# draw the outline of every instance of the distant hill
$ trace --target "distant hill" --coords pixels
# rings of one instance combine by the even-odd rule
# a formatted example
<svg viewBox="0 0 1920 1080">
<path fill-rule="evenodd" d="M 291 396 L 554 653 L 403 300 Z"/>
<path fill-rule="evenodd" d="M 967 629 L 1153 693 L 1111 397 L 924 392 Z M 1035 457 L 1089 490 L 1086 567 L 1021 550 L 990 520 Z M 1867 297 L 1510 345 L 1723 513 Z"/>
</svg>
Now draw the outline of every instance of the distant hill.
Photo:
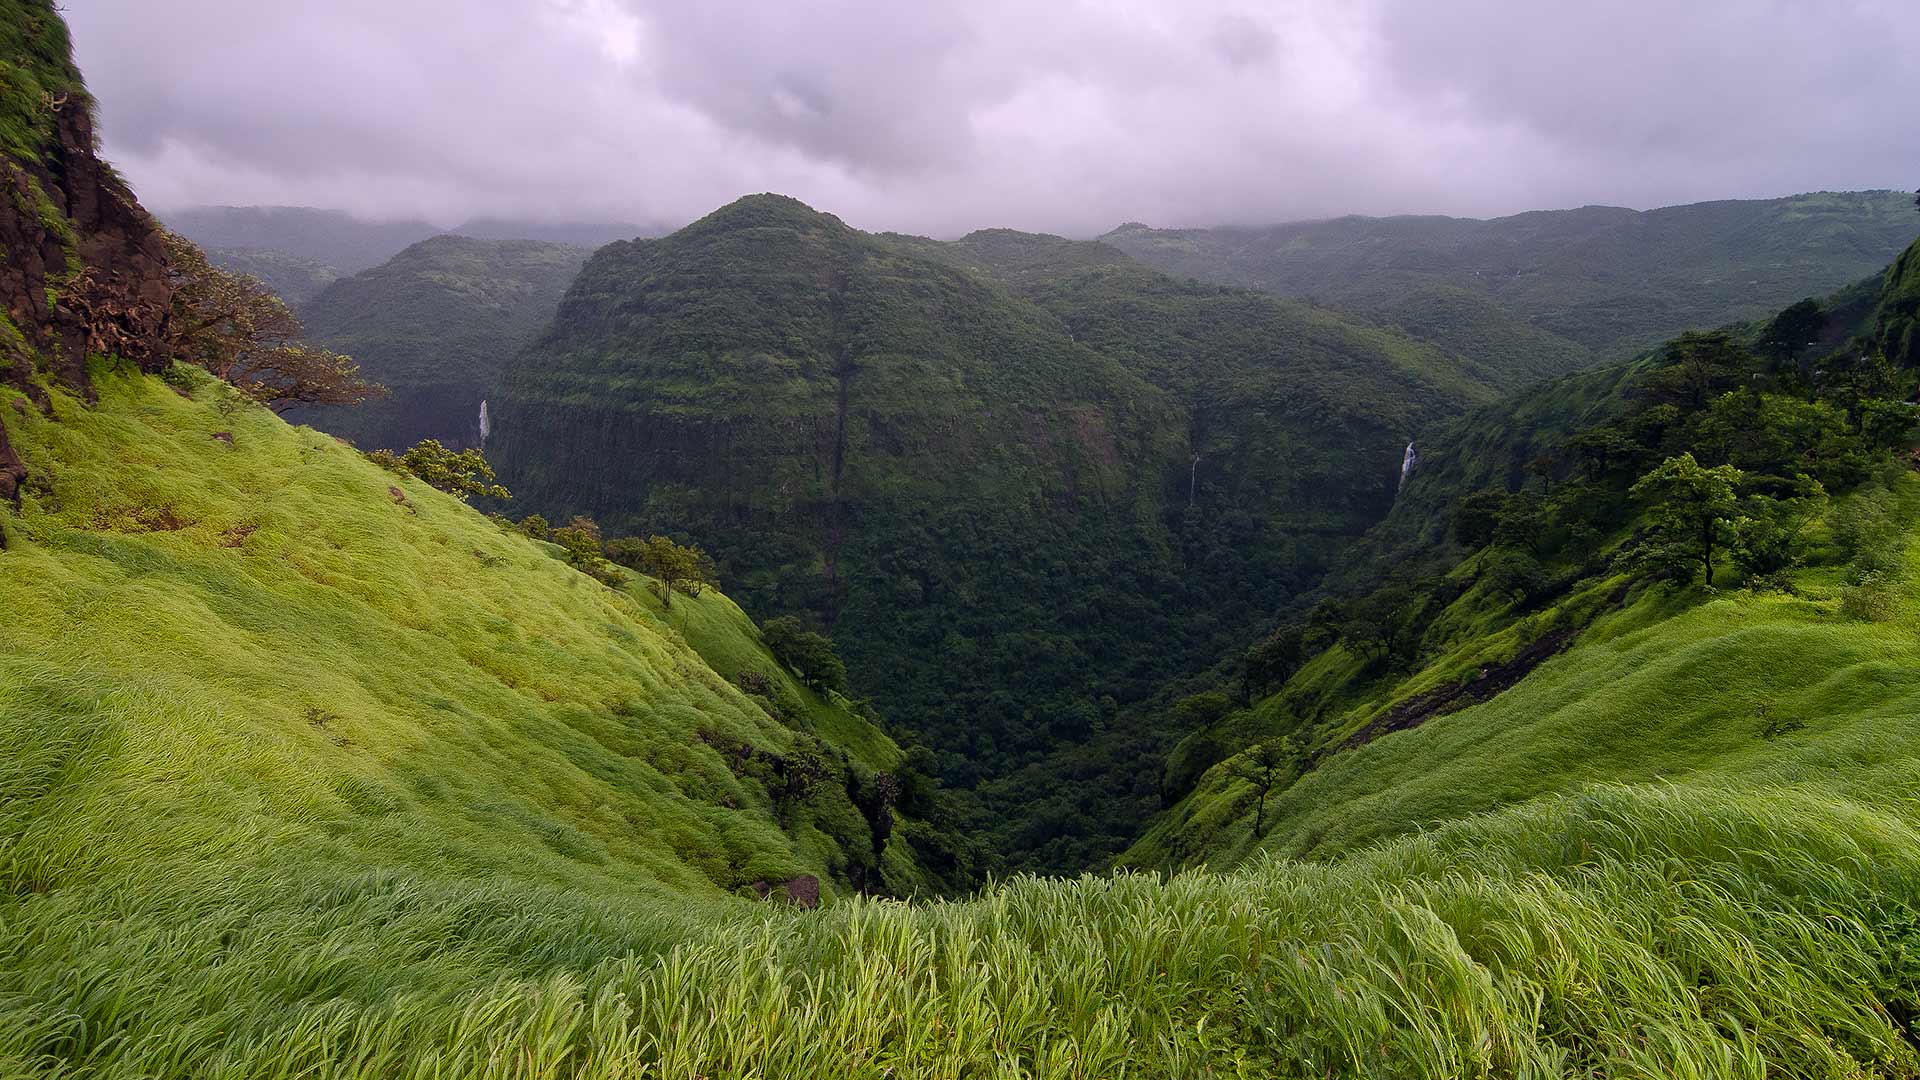
<svg viewBox="0 0 1920 1080">
<path fill-rule="evenodd" d="M 249 248 L 218 248 L 206 250 L 208 257 L 216 265 L 226 270 L 258 278 L 283 299 L 296 308 L 313 298 L 343 275 L 338 270 L 314 260 L 274 250 Z"/>
<path fill-rule="evenodd" d="M 337 210 L 278 206 L 188 208 L 165 215 L 165 224 L 200 245 L 222 267 L 259 276 L 296 306 L 318 293 L 330 280 L 373 268 L 416 243 L 436 235 L 451 234 L 485 240 L 529 240 L 591 248 L 616 240 L 656 234 L 662 230 L 628 223 L 548 222 L 477 216 L 450 230 L 421 220 L 370 221 Z"/>
<path fill-rule="evenodd" d="M 479 444 L 479 407 L 507 359 L 530 343 L 547 324 L 569 283 L 590 254 L 586 248 L 528 240 L 483 240 L 444 234 L 412 245 L 383 264 L 333 283 L 301 309 L 311 339 L 357 359 L 368 378 L 389 387 L 389 397 L 359 407 L 303 410 L 294 417 L 367 447 L 404 448 L 428 436 L 457 448 Z"/>
<path fill-rule="evenodd" d="M 276 252 L 317 263 L 346 275 L 376 266 L 406 247 L 444 231 L 421 220 L 366 221 L 341 211 L 301 207 L 248 207 L 200 207 L 175 211 L 162 216 L 163 223 L 209 251 L 233 249 Z"/>
<path fill-rule="evenodd" d="M 1104 242 L 1169 273 L 1324 302 L 1388 322 L 1445 345 L 1550 357 L 1538 365 L 1543 375 L 1594 360 L 1619 359 L 1688 328 L 1761 317 L 1805 296 L 1828 293 L 1886 265 L 1920 232 L 1910 193 L 1878 191 L 1810 194 L 1778 199 L 1710 202 L 1640 212 L 1611 206 L 1536 212 L 1489 220 L 1436 217 L 1353 217 L 1259 227 L 1156 229 L 1130 222 L 1103 237 Z"/>
<path fill-rule="evenodd" d="M 1178 283 L 1106 249 L 1005 232 L 951 244 L 862 233 L 788 198 L 754 195 L 661 239 L 610 244 L 593 255 L 562 302 L 547 333 L 508 366 L 493 400 L 490 451 L 520 511 L 586 511 L 618 529 L 685 534 L 715 552 L 750 611 L 803 613 L 831 630 L 862 675 L 858 687 L 924 735 L 949 781 L 980 790 L 1014 865 L 1069 868 L 1099 859 L 1158 801 L 1151 776 L 1136 767 L 1160 736 L 1123 716 L 1124 709 L 1315 581 L 1323 566 L 1389 507 L 1408 434 L 1493 393 L 1455 358 L 1401 335 L 1245 290 Z"/>
</svg>

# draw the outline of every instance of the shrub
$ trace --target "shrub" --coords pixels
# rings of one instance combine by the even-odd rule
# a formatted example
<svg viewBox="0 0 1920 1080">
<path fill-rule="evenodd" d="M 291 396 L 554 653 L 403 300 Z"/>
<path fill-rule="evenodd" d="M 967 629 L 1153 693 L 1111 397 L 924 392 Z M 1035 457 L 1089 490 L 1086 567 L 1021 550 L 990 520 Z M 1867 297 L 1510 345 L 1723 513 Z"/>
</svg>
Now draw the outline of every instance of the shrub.
<svg viewBox="0 0 1920 1080">
<path fill-rule="evenodd" d="M 382 467 L 411 474 L 437 489 L 453 495 L 464 502 L 477 495 L 501 499 L 511 498 L 506 488 L 494 482 L 495 474 L 478 449 L 454 452 L 435 439 L 425 439 L 396 458 L 390 451 L 379 450 L 368 453 L 367 458 Z"/>
</svg>

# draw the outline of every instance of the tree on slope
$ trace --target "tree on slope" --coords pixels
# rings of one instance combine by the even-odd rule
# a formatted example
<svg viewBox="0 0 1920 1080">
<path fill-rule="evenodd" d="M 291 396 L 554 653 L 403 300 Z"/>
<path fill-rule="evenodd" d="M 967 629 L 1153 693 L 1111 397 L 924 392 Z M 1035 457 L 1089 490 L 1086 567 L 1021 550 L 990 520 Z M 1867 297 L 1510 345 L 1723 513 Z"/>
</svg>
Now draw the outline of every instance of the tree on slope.
<svg viewBox="0 0 1920 1080">
<path fill-rule="evenodd" d="M 1257 744 L 1232 761 L 1229 767 L 1230 775 L 1253 784 L 1257 794 L 1254 836 L 1258 839 L 1264 832 L 1264 804 L 1269 793 L 1291 770 L 1293 759 L 1291 743 L 1284 737 Z"/>
<path fill-rule="evenodd" d="M 387 390 L 362 378 L 357 364 L 347 356 L 307 344 L 301 322 L 274 292 L 254 277 L 230 273 L 213 266 L 197 246 L 176 234 L 166 233 L 173 292 L 165 346 L 173 357 L 201 366 L 256 401 L 278 412 L 302 405 L 355 405 L 385 394 Z"/>
<path fill-rule="evenodd" d="M 1737 534 L 1743 519 L 1734 490 L 1744 476 L 1740 470 L 1728 464 L 1709 469 L 1700 465 L 1690 451 L 1668 459 L 1640 479 L 1630 493 L 1647 505 L 1651 536 L 1638 552 L 1638 563 L 1663 575 L 1689 574 L 1695 564 L 1703 569 L 1706 585 L 1713 586 L 1713 560 Z"/>
</svg>

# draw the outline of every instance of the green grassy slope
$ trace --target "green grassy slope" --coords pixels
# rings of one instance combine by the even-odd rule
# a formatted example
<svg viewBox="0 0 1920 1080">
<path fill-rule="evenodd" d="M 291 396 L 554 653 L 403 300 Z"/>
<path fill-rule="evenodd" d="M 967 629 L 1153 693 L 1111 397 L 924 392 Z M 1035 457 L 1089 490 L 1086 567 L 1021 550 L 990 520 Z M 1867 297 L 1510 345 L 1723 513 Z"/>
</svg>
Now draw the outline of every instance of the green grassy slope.
<svg viewBox="0 0 1920 1080">
<path fill-rule="evenodd" d="M 695 540 L 717 555 L 733 592 L 755 613 L 804 612 L 830 629 L 859 673 L 859 689 L 926 738 L 949 782 L 982 790 L 1017 865 L 1076 870 L 1110 854 L 1159 796 L 1132 763 L 1154 753 L 1158 730 L 1124 714 L 1174 674 L 1217 655 L 1280 603 L 1310 585 L 1344 545 L 1387 511 L 1407 434 L 1491 392 L 1455 359 L 1405 337 L 1241 290 L 1179 284 L 1100 247 L 1000 231 L 955 244 L 864 234 L 787 198 L 755 195 L 663 239 L 608 245 L 586 265 L 543 339 L 512 364 L 495 399 L 494 461 L 529 509 L 589 513 L 616 531 L 666 531 Z"/>
<path fill-rule="evenodd" d="M 11 840 L 6 849 L 7 881 L 28 895 L 119 873 L 146 876 L 182 860 L 289 859 L 335 864 L 349 878 L 376 867 L 481 878 L 504 872 L 600 890 L 706 895 L 808 872 L 842 883 L 873 858 L 871 830 L 846 793 L 899 755 L 884 736 L 840 707 L 817 702 L 786 724 L 737 691 L 643 603 L 611 591 L 423 484 L 383 472 L 328 436 L 288 426 L 256 407 L 222 408 L 230 394 L 202 377 L 190 402 L 152 378 L 103 377 L 97 409 L 56 394 L 53 419 L 26 409 L 8 425 L 34 473 L 20 512 L 4 511 L 8 547 L 0 556 L 9 616 L 0 627 L 0 711 L 8 744 Z M 826 740 L 827 779 L 776 806 L 780 757 Z M 717 654 L 754 650 L 751 624 L 733 617 L 700 635 Z"/>
<path fill-rule="evenodd" d="M 1288 732 L 1304 750 L 1326 754 L 1312 769 L 1268 798 L 1265 836 L 1254 842 L 1252 788 L 1218 771 L 1129 852 L 1128 862 L 1151 865 L 1195 859 L 1228 866 L 1256 850 L 1327 858 L 1406 832 L 1547 795 L 1578 793 L 1597 783 L 1685 781 L 1694 789 L 1747 790 L 1782 783 L 1863 791 L 1912 767 L 1920 744 L 1920 575 L 1901 572 L 1898 608 L 1882 621 L 1864 622 L 1842 613 L 1843 585 L 1833 567 L 1802 570 L 1792 595 L 1738 591 L 1710 598 L 1644 587 L 1615 602 L 1627 578 L 1602 579 L 1543 611 L 1494 615 L 1484 587 L 1462 596 L 1451 615 L 1469 628 L 1446 652 L 1402 679 L 1355 680 L 1361 666 L 1339 649 L 1308 666 L 1290 687 L 1237 722 L 1245 741 Z M 1340 744 L 1370 720 L 1434 687 L 1471 681 L 1557 627 L 1580 627 L 1574 646 L 1495 697 L 1348 750 Z M 1920 477 L 1899 478 L 1900 513 L 1908 518 L 1920 507 Z M 1317 723 L 1301 725 L 1299 709 L 1318 694 L 1334 703 Z M 1914 565 L 1911 537 L 1904 564 Z"/>
<path fill-rule="evenodd" d="M 482 240 L 446 235 L 415 243 L 380 265 L 332 284 L 300 309 L 313 341 L 354 357 L 367 377 L 389 388 L 390 396 L 362 407 L 301 410 L 292 417 L 354 441 L 359 447 L 403 449 L 427 437 L 461 449 L 479 442 L 478 409 L 507 361 L 544 330 L 569 283 L 590 254 L 585 248 L 522 240 Z"/>
<path fill-rule="evenodd" d="M 1825 294 L 1883 266 L 1911 241 L 1915 232 L 1910 195 L 1883 191 L 1809 194 L 1780 199 L 1701 203 L 1640 212 L 1607 207 L 1529 213 L 1485 221 L 1438 217 L 1348 218 L 1256 228 L 1160 230 L 1129 223 L 1101 239 L 1152 266 L 1174 273 L 1292 296 L 1308 296 L 1420 334 L 1423 323 L 1454 324 L 1433 340 L 1446 347 L 1475 339 L 1493 362 L 1522 329 L 1561 340 L 1543 342 L 1559 363 L 1622 358 L 1687 328 L 1762 317 L 1803 296 Z M 1457 297 L 1461 291 L 1490 301 L 1506 315 L 1482 323 Z"/>
</svg>

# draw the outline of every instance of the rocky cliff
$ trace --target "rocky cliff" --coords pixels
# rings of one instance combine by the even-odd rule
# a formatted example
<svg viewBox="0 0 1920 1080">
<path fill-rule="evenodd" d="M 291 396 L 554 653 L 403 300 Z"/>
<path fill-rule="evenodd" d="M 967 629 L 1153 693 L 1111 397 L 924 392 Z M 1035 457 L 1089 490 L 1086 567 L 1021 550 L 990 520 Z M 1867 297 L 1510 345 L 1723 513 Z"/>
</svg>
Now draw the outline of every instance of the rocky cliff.
<svg viewBox="0 0 1920 1080">
<path fill-rule="evenodd" d="M 5 86 L 0 113 L 0 249 L 8 254 L 0 264 L 0 383 L 43 405 L 46 399 L 36 380 L 46 375 L 87 391 L 86 356 L 109 351 L 149 371 L 164 363 L 160 347 L 170 296 L 165 249 L 158 227 L 111 168 L 96 156 L 91 100 L 71 59 L 66 29 L 49 0 L 4 0 L 0 5 L 0 77 Z M 0 412 L 0 498 L 16 500 L 27 471 L 8 443 L 5 412 Z"/>
</svg>

